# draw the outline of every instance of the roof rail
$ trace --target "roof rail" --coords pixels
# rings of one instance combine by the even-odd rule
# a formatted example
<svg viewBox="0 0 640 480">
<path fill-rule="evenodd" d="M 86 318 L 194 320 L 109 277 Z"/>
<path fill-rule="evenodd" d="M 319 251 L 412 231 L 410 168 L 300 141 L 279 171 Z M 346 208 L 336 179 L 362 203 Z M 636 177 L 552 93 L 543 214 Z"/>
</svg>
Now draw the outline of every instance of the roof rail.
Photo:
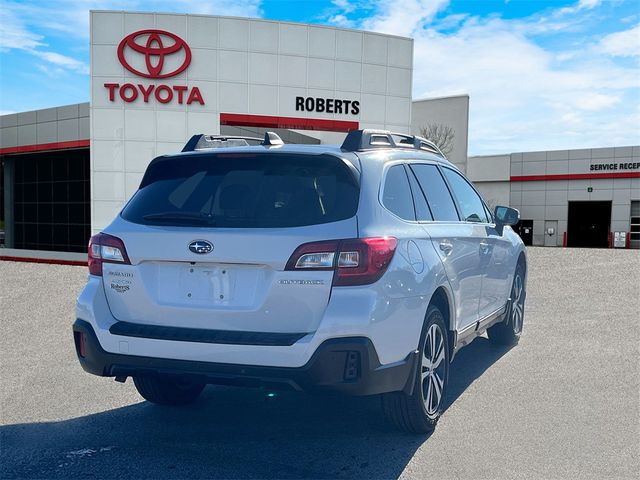
<svg viewBox="0 0 640 480">
<path fill-rule="evenodd" d="M 361 130 L 353 130 L 348 133 L 341 147 L 345 151 L 360 151 L 384 148 L 411 148 L 429 152 L 437 155 L 446 158 L 440 149 L 432 142 L 424 138 L 410 135 L 392 132 L 385 130 L 363 129 Z"/>
<path fill-rule="evenodd" d="M 264 138 L 244 136 L 224 135 L 211 135 L 199 134 L 193 135 L 183 148 L 181 152 L 187 152 L 228 147 L 237 147 L 255 145 L 272 146 L 283 145 L 284 143 L 280 137 L 275 132 L 266 132 Z"/>
</svg>

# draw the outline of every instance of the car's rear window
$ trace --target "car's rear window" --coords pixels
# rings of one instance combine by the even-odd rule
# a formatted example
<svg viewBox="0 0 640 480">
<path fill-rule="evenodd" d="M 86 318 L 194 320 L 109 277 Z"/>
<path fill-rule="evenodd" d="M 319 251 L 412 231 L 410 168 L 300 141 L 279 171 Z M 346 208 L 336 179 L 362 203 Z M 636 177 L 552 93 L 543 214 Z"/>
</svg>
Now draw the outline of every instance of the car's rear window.
<svg viewBox="0 0 640 480">
<path fill-rule="evenodd" d="M 230 228 L 258 228 L 295 227 L 333 222 L 353 217 L 358 207 L 359 187 L 355 176 L 343 160 L 329 155 L 315 155 L 256 153 L 222 153 L 217 154 L 178 156 L 154 162 L 149 167 L 143 178 L 140 188 L 122 212 L 122 218 L 135 223 L 158 225 L 179 225 Z"/>
</svg>

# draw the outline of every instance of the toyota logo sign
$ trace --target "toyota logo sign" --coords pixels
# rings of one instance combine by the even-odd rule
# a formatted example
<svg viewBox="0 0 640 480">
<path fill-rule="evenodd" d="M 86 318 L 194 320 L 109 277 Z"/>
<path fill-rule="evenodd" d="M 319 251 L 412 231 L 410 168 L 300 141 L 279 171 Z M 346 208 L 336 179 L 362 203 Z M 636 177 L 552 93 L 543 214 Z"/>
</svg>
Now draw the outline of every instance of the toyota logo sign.
<svg viewBox="0 0 640 480">
<path fill-rule="evenodd" d="M 134 32 L 124 37 L 118 46 L 117 51 L 118 58 L 123 67 L 135 75 L 151 79 L 163 79 L 176 76 L 185 70 L 192 61 L 192 53 L 186 42 L 176 34 L 166 31 L 154 29 L 147 29 Z M 176 103 L 189 105 L 196 103 L 205 106 L 205 102 L 198 86 L 192 85 L 173 85 L 131 82 L 122 84 L 115 82 L 108 82 L 103 84 L 108 92 L 108 100 L 115 103 L 117 95 L 126 103 L 140 102 L 148 103 L 154 100 L 160 104 Z"/>
<path fill-rule="evenodd" d="M 191 50 L 184 40 L 173 33 L 161 30 L 148 29 L 135 32 L 127 36 L 120 42 L 117 52 L 120 63 L 128 70 L 136 75 L 148 78 L 160 79 L 171 77 L 177 75 L 186 69 L 191 61 Z M 130 49 L 139 54 L 144 55 L 144 59 L 147 72 L 140 71 L 135 68 L 129 63 L 125 57 L 125 49 Z M 167 72 L 163 72 L 163 68 L 165 63 L 165 57 L 178 54 L 183 51 L 184 59 L 182 63 L 179 67 Z"/>
</svg>

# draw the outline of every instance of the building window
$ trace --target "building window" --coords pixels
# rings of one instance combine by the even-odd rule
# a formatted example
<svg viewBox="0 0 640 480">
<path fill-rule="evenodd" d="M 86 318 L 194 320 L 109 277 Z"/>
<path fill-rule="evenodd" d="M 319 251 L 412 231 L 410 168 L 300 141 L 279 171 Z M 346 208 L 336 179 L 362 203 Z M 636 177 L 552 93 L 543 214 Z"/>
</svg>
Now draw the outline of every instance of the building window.
<svg viewBox="0 0 640 480">
<path fill-rule="evenodd" d="M 79 252 L 86 252 L 90 231 L 89 157 L 89 149 L 83 149 L 20 155 L 14 157 L 15 173 L 14 206 L 14 240 L 15 248 L 40 250 Z"/>
<path fill-rule="evenodd" d="M 0 247 L 3 247 L 5 244 L 5 208 L 4 197 L 5 193 L 4 188 L 4 162 L 0 157 Z"/>
<path fill-rule="evenodd" d="M 631 201 L 631 207 L 630 230 L 630 244 L 631 248 L 640 248 L 640 201 L 636 200 L 637 201 Z"/>
</svg>

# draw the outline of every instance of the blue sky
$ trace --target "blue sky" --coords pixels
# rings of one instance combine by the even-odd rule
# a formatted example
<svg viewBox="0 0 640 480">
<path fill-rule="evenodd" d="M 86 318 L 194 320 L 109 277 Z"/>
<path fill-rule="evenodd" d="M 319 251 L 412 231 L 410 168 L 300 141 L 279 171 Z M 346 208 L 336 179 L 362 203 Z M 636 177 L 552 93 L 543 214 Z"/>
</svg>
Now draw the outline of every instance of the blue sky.
<svg viewBox="0 0 640 480">
<path fill-rule="evenodd" d="M 0 114 L 87 101 L 89 97 L 88 13 L 90 9 L 105 9 L 234 15 L 296 21 L 363 29 L 413 37 L 415 41 L 413 96 L 419 98 L 467 93 L 471 97 L 470 111 L 469 154 L 483 154 L 533 150 L 640 144 L 640 0 L 307 0 L 170 0 L 84 0 L 30 1 L 0 0 Z"/>
</svg>

